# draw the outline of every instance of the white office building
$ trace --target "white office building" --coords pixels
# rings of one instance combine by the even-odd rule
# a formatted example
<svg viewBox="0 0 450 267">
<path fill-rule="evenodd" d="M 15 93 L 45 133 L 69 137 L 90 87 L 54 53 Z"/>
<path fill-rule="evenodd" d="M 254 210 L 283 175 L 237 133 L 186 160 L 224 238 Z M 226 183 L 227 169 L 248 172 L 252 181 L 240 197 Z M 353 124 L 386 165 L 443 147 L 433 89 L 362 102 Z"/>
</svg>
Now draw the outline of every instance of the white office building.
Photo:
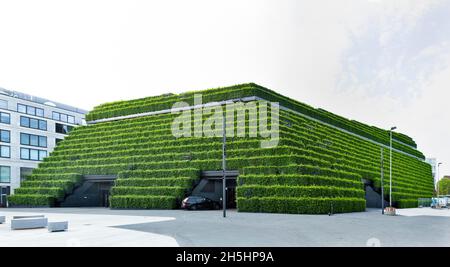
<svg viewBox="0 0 450 267">
<path fill-rule="evenodd" d="M 437 174 L 437 159 L 435 158 L 426 158 L 426 162 L 431 165 L 432 171 L 432 177 L 433 175 L 435 186 L 436 184 L 438 179 Z"/>
<path fill-rule="evenodd" d="M 54 148 L 59 141 L 63 139 L 72 128 L 78 125 L 85 124 L 85 115 L 87 111 L 38 97 L 33 96 L 18 92 L 0 88 L 0 206 L 5 205 L 6 195 L 12 194 L 16 188 L 20 187 L 21 181 L 25 179 L 31 172 Z"/>
</svg>

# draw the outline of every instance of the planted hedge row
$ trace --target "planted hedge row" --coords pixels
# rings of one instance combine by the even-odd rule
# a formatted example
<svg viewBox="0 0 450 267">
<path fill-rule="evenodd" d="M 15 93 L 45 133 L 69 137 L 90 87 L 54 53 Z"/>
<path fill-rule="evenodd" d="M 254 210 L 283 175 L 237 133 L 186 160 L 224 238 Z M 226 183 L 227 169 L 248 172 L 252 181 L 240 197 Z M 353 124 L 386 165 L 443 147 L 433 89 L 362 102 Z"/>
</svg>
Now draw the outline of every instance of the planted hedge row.
<svg viewBox="0 0 450 267">
<path fill-rule="evenodd" d="M 176 196 L 180 197 L 184 196 L 185 190 L 186 192 L 186 187 L 178 186 L 153 186 L 149 187 L 129 186 L 126 187 L 122 186 L 116 186 L 112 188 L 111 192 L 113 196 L 119 195 L 137 195 L 170 196 Z"/>
<path fill-rule="evenodd" d="M 313 165 L 291 164 L 293 165 L 279 166 L 257 166 L 245 167 L 242 174 L 246 175 L 257 174 L 273 175 L 284 174 L 304 174 L 335 177 L 340 178 L 360 181 L 362 177 L 358 174 L 351 172 L 334 169 Z"/>
<path fill-rule="evenodd" d="M 247 198 L 256 197 L 313 197 L 315 198 L 325 196 L 333 198 L 339 197 L 358 198 L 365 198 L 365 191 L 361 189 L 349 188 L 344 188 L 332 186 L 297 186 L 275 185 L 247 185 L 245 184 L 237 187 L 237 197 L 243 197 Z"/>
<path fill-rule="evenodd" d="M 141 187 L 162 186 L 167 186 L 171 187 L 171 186 L 175 187 L 192 188 L 197 178 L 187 177 L 179 177 L 177 178 L 135 178 L 117 179 L 115 182 L 115 186 L 120 187 Z"/>
<path fill-rule="evenodd" d="M 57 199 L 62 198 L 65 196 L 65 191 L 63 188 L 59 187 L 28 187 L 24 186 L 26 187 L 18 188 L 15 190 L 15 194 L 24 195 L 45 195 L 53 197 Z"/>
<path fill-rule="evenodd" d="M 145 178 L 153 178 L 180 177 L 199 177 L 201 172 L 197 169 L 193 168 L 184 168 L 182 169 L 168 169 L 146 170 L 137 170 L 123 171 L 118 173 L 118 178 L 134 178 L 138 177 Z"/>
<path fill-rule="evenodd" d="M 243 198 L 241 197 L 237 199 L 238 212 L 257 212 L 280 213 L 305 214 L 320 214 L 335 213 L 356 212 L 365 211 L 366 205 L 365 199 L 355 198 L 297 198 L 275 197 L 261 197 Z"/>
<path fill-rule="evenodd" d="M 34 194 L 16 194 L 8 196 L 8 201 L 10 206 L 18 206 L 49 207 L 53 207 L 55 203 L 55 199 L 54 197 L 50 195 Z"/>
<path fill-rule="evenodd" d="M 363 185 L 361 181 L 350 180 L 324 176 L 314 175 L 284 174 L 286 175 L 260 175 L 257 174 L 253 175 L 240 175 L 237 180 L 237 183 L 239 186 L 244 185 L 278 185 L 301 186 L 315 185 L 318 186 L 334 186 L 344 188 L 352 188 L 363 189 Z"/>
<path fill-rule="evenodd" d="M 177 201 L 176 197 L 168 196 L 149 196 L 127 195 L 122 195 L 118 196 L 110 196 L 110 204 L 111 208 L 144 209 L 172 209 L 177 208 Z"/>
</svg>

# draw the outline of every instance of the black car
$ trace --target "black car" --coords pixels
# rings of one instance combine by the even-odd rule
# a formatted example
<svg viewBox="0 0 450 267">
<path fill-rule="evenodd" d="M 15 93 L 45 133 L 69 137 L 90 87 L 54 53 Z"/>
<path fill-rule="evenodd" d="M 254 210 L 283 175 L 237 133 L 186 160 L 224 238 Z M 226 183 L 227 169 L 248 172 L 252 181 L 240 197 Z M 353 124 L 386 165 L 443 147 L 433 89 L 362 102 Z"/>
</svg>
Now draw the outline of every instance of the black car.
<svg viewBox="0 0 450 267">
<path fill-rule="evenodd" d="M 197 196 L 189 196 L 182 201 L 181 208 L 191 210 L 196 210 L 219 209 L 221 205 L 217 202 L 205 197 Z"/>
</svg>

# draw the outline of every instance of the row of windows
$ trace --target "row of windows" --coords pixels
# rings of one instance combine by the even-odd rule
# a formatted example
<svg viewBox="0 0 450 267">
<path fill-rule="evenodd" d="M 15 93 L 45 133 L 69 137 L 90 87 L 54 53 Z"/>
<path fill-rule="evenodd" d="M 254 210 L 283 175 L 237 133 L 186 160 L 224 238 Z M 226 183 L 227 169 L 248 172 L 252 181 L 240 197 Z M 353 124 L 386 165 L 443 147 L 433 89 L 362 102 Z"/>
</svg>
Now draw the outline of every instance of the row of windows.
<svg viewBox="0 0 450 267">
<path fill-rule="evenodd" d="M 20 119 L 20 126 L 29 128 L 42 130 L 46 131 L 47 129 L 47 121 L 21 116 Z"/>
<path fill-rule="evenodd" d="M 11 177 L 11 168 L 8 166 L 0 166 L 0 183 L 10 183 Z"/>
<path fill-rule="evenodd" d="M 21 147 L 20 154 L 20 158 L 23 160 L 27 160 L 42 161 L 46 156 L 47 158 L 47 151 L 43 150 L 34 149 Z M 10 146 L 8 146 L 0 145 L 0 157 L 3 158 L 11 158 L 11 150 Z"/>
<path fill-rule="evenodd" d="M 47 131 L 47 123 L 45 120 L 41 120 L 22 116 L 20 118 L 20 125 L 23 127 L 42 130 Z M 61 113 L 53 112 L 53 119 L 70 123 L 75 125 L 75 117 Z M 60 124 L 56 124 L 55 132 L 60 133 L 67 134 L 71 129 L 72 131 L 73 126 L 69 126 Z M 0 112 L 0 123 L 9 124 L 11 123 L 11 118 L 9 113 Z M 28 107 L 30 106 L 25 106 Z"/>
<path fill-rule="evenodd" d="M 46 157 L 47 157 L 47 151 L 43 150 L 32 149 L 28 148 L 21 148 L 20 155 L 22 160 L 26 160 L 41 161 Z"/>
<path fill-rule="evenodd" d="M 17 104 L 17 110 L 18 112 L 26 114 L 35 116 L 44 117 L 44 110 L 40 108 L 35 107 L 21 104 Z"/>
<path fill-rule="evenodd" d="M 55 120 L 64 122 L 68 123 L 75 124 L 75 117 L 73 116 L 62 113 L 57 112 L 53 112 L 52 114 L 52 118 Z"/>
<path fill-rule="evenodd" d="M 21 133 L 20 136 L 20 141 L 21 145 L 24 145 L 33 146 L 46 148 L 47 146 L 47 137 L 43 136 L 40 136 L 31 134 Z"/>
<path fill-rule="evenodd" d="M 47 129 L 47 123 L 46 121 L 32 118 L 21 116 L 20 121 L 20 125 L 23 127 L 42 130 L 46 131 Z M 55 131 L 56 133 L 67 134 L 74 128 L 73 126 L 56 123 L 55 126 Z"/>
<path fill-rule="evenodd" d="M 46 136 L 42 136 L 24 133 L 20 133 L 20 143 L 23 145 L 35 146 L 47 148 L 47 138 Z M 6 130 L 1 130 L 0 128 L 0 142 L 9 143 L 10 143 L 10 131 Z"/>
<path fill-rule="evenodd" d="M 17 111 L 21 113 L 40 117 L 45 117 L 44 114 L 44 110 L 41 108 L 39 108 L 27 105 L 21 104 L 17 104 Z M 52 119 L 55 120 L 73 124 L 75 124 L 75 118 L 74 116 L 58 112 L 53 111 L 52 114 Z M 10 119 L 10 113 L 0 112 L 0 123 L 10 124 L 11 120 Z M 0 100 L 0 108 L 8 109 L 7 108 L 7 102 L 4 100 Z M 2 105 L 2 103 L 6 103 L 5 105 Z"/>
</svg>

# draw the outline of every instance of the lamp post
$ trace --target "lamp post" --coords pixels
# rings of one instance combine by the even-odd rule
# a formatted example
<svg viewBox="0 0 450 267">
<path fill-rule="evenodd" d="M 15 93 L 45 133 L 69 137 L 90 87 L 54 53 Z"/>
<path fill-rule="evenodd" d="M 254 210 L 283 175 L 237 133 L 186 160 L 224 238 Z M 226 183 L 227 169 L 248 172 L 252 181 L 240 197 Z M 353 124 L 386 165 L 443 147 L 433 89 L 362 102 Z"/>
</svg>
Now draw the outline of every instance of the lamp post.
<svg viewBox="0 0 450 267">
<path fill-rule="evenodd" d="M 440 174 L 439 169 L 441 164 L 444 164 L 441 162 L 439 162 L 437 166 L 437 196 L 439 199 L 439 193 L 440 195 L 439 188 L 439 184 L 440 176 L 439 176 Z"/>
<path fill-rule="evenodd" d="M 392 207 L 392 133 L 397 127 L 396 128 L 395 126 L 390 128 L 390 179 L 389 196 L 389 206 Z"/>
<path fill-rule="evenodd" d="M 383 216 L 384 214 L 384 201 L 385 203 L 384 196 L 384 180 L 384 150 L 385 149 L 381 148 L 381 206 Z"/>
<path fill-rule="evenodd" d="M 222 191 L 223 195 L 222 198 L 223 212 L 223 216 L 225 219 L 226 215 L 226 116 L 224 111 L 223 116 L 223 128 L 222 132 L 223 136 L 222 151 L 222 162 L 223 180 Z"/>
</svg>

